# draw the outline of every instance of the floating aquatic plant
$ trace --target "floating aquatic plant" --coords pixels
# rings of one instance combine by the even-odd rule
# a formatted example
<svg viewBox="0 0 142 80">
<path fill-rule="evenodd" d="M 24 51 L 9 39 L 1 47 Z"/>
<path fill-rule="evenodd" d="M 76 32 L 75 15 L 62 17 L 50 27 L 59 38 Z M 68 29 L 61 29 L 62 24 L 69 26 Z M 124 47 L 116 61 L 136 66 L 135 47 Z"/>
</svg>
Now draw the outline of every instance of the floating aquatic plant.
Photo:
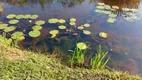
<svg viewBox="0 0 142 80">
<path fill-rule="evenodd" d="M 20 21 L 18 20 L 14 19 L 16 20 L 11 20 L 10 19 L 9 24 L 16 24 Z"/>
<path fill-rule="evenodd" d="M 16 16 L 16 19 L 20 19 L 24 18 L 24 15 L 20 14 Z"/>
<path fill-rule="evenodd" d="M 76 20 L 76 18 L 70 18 L 70 22 L 75 22 Z"/>
<path fill-rule="evenodd" d="M 31 15 L 30 18 L 31 19 L 37 19 L 38 17 L 38 15 L 34 14 L 35 15 Z"/>
<path fill-rule="evenodd" d="M 10 32 L 15 30 L 16 28 L 13 26 L 9 26 L 11 27 L 6 27 L 4 30 L 4 32 Z"/>
<path fill-rule="evenodd" d="M 75 22 L 71 22 L 69 23 L 71 26 L 75 26 L 77 24 Z"/>
<path fill-rule="evenodd" d="M 4 29 L 9 26 L 7 25 L 9 24 L 0 24 L 0 29 Z"/>
<path fill-rule="evenodd" d="M 26 19 L 31 18 L 31 15 L 29 14 L 25 14 L 27 15 L 24 15 L 25 20 Z"/>
<path fill-rule="evenodd" d="M 6 16 L 6 18 L 11 19 L 16 17 L 16 15 L 14 14 L 10 14 Z"/>
<path fill-rule="evenodd" d="M 103 38 L 107 38 L 108 37 L 107 33 L 103 32 L 101 32 L 100 31 L 99 36 Z"/>
<path fill-rule="evenodd" d="M 109 14 L 109 17 L 113 18 L 117 17 L 117 15 L 112 13 L 113 14 Z"/>
<path fill-rule="evenodd" d="M 29 33 L 30 38 L 31 37 L 36 37 L 40 36 L 41 33 L 39 32 L 41 31 L 35 30 L 31 31 Z"/>
<path fill-rule="evenodd" d="M 59 20 L 55 18 L 52 18 L 48 20 L 48 23 L 54 24 L 59 22 Z"/>
<path fill-rule="evenodd" d="M 91 32 L 87 30 L 83 30 L 83 33 L 87 35 L 90 35 L 91 33 Z"/>
<path fill-rule="evenodd" d="M 62 25 L 58 26 L 59 29 L 66 29 L 66 26 Z"/>
<path fill-rule="evenodd" d="M 19 40 L 23 35 L 24 37 L 24 33 L 19 31 L 16 32 L 15 32 L 11 35 L 12 37 L 10 38 L 14 39 L 18 39 Z"/>
<path fill-rule="evenodd" d="M 95 8 L 101 9 L 105 9 L 105 7 L 103 6 L 98 6 Z"/>
<path fill-rule="evenodd" d="M 101 6 L 105 5 L 105 3 L 100 2 L 97 4 Z"/>
<path fill-rule="evenodd" d="M 84 26 L 85 27 L 90 27 L 90 24 L 89 23 L 85 23 Z"/>
<path fill-rule="evenodd" d="M 41 25 L 45 24 L 45 21 L 41 20 L 37 21 L 34 23 L 37 25 Z"/>
<path fill-rule="evenodd" d="M 119 7 L 114 5 L 114 6 L 111 7 L 114 9 L 119 9 Z"/>
<path fill-rule="evenodd" d="M 34 30 L 41 30 L 42 28 L 42 26 L 36 25 L 31 28 Z"/>
<path fill-rule="evenodd" d="M 77 44 L 77 48 L 79 48 L 81 50 L 87 49 L 88 48 L 86 44 L 87 43 L 80 42 L 78 43 Z"/>
<path fill-rule="evenodd" d="M 67 22 L 63 19 L 59 19 L 59 23 L 63 24 L 63 23 Z"/>
<path fill-rule="evenodd" d="M 109 18 L 107 21 L 107 22 L 112 23 L 113 23 L 117 20 L 113 18 Z"/>
<path fill-rule="evenodd" d="M 57 30 L 52 30 L 49 32 L 52 36 L 52 38 L 56 37 L 56 35 L 60 32 Z"/>
<path fill-rule="evenodd" d="M 85 28 L 82 26 L 78 26 L 77 29 L 82 30 Z"/>
</svg>

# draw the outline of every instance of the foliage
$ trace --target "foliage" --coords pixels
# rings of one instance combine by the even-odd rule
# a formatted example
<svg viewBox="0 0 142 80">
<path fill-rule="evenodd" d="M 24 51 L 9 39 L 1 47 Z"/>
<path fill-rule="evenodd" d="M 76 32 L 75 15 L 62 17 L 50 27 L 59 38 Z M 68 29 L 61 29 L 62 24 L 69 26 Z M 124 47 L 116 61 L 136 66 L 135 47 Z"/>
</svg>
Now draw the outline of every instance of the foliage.
<svg viewBox="0 0 142 80">
<path fill-rule="evenodd" d="M 117 71 L 111 71 L 103 69 L 104 70 L 93 70 L 81 68 L 77 68 L 73 69 L 68 67 L 67 66 L 60 63 L 60 60 L 55 58 L 56 57 L 52 57 L 49 55 L 45 55 L 47 56 L 37 53 L 30 52 L 24 51 L 22 51 L 18 49 L 7 47 L 3 47 L 5 46 L 0 45 L 0 72 L 1 72 L 0 76 L 0 80 L 69 80 L 67 79 L 72 80 L 72 79 L 79 80 L 116 80 L 142 80 L 142 78 L 136 75 L 130 75 L 129 73 Z M 25 55 L 23 57 L 19 57 L 21 58 L 15 60 L 15 57 L 17 53 L 17 56 L 21 55 Z M 12 57 L 12 56 L 9 55 L 14 55 L 12 59 L 13 60 L 9 59 L 8 55 L 9 56 Z M 4 55 L 1 55 L 2 54 Z"/>
<path fill-rule="evenodd" d="M 98 49 L 97 50 L 96 56 L 92 59 L 91 60 L 90 65 L 92 69 L 104 69 L 110 58 L 109 56 L 105 61 L 105 59 L 108 54 L 108 52 L 101 49 L 103 48 L 99 45 Z"/>
<path fill-rule="evenodd" d="M 81 43 L 83 42 L 78 43 L 73 53 L 72 57 L 69 59 L 70 66 L 73 67 L 74 64 L 81 66 L 80 65 L 83 65 L 85 61 L 85 53 L 88 47 L 86 46 L 86 44 L 83 43 L 83 45 Z M 78 47 L 78 44 L 81 44 L 82 48 L 80 48 L 80 46 Z"/>
</svg>

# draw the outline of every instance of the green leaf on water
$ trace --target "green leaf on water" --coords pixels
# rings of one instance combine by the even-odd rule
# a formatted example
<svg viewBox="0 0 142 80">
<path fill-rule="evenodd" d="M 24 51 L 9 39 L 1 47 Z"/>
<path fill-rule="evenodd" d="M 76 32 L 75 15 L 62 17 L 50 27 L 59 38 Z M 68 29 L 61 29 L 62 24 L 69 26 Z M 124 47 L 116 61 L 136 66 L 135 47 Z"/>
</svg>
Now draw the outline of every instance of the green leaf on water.
<svg viewBox="0 0 142 80">
<path fill-rule="evenodd" d="M 29 34 L 30 37 L 35 37 L 33 38 L 40 36 L 41 32 L 37 30 L 32 30 L 34 31 L 30 31 Z"/>
<path fill-rule="evenodd" d="M 18 20 L 14 19 L 16 20 L 11 20 L 10 19 L 9 24 L 16 24 L 20 21 Z"/>
<path fill-rule="evenodd" d="M 13 26 L 9 26 L 11 27 L 6 27 L 4 30 L 4 32 L 10 32 L 15 30 L 16 28 Z"/>
</svg>

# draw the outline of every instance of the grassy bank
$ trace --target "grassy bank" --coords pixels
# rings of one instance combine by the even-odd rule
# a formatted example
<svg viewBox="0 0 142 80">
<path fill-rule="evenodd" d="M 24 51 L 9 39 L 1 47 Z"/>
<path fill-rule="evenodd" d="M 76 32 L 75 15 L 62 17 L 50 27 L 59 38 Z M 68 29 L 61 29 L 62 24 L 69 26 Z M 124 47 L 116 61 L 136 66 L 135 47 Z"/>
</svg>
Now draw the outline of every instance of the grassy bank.
<svg viewBox="0 0 142 80">
<path fill-rule="evenodd" d="M 0 80 L 102 80 L 106 79 L 115 80 L 142 80 L 142 78 L 141 78 L 137 76 L 131 75 L 125 72 L 112 71 L 104 70 L 94 70 L 81 68 L 77 68 L 73 69 L 74 68 L 69 68 L 69 67 L 63 64 L 61 64 L 60 60 L 54 57 L 54 55 L 43 55 L 39 53 L 28 52 L 26 51 L 22 51 L 18 49 L 8 47 L 0 45 Z"/>
</svg>

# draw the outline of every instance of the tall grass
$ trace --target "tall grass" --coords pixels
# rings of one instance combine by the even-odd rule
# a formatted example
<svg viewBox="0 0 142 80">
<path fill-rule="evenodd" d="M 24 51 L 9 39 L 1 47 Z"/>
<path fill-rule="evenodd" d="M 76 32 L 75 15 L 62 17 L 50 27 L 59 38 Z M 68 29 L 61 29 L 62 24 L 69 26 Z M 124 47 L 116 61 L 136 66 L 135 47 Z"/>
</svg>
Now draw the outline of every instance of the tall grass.
<svg viewBox="0 0 142 80">
<path fill-rule="evenodd" d="M 108 51 L 104 51 L 100 45 L 99 46 L 97 50 L 96 56 L 92 59 L 91 60 L 90 65 L 92 69 L 104 69 L 110 58 L 109 56 L 108 58 L 107 55 L 108 55 Z M 107 58 L 106 60 L 106 56 Z"/>
<path fill-rule="evenodd" d="M 70 66 L 73 67 L 73 65 L 79 65 L 80 66 L 84 64 L 85 60 L 85 53 L 87 49 L 83 50 L 80 49 L 76 47 L 71 58 L 69 60 Z"/>
</svg>

